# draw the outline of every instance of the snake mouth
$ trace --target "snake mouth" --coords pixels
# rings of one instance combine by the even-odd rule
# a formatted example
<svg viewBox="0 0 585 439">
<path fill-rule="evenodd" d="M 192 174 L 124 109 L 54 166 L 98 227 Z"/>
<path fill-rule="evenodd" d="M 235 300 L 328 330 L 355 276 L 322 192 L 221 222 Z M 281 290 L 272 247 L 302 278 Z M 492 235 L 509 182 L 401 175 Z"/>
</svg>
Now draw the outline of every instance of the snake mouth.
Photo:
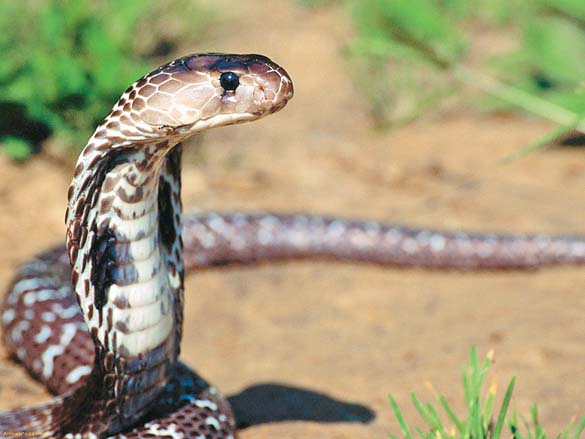
<svg viewBox="0 0 585 439">
<path fill-rule="evenodd" d="M 279 111 L 280 110 L 286 106 L 289 101 L 293 97 L 293 93 L 292 82 L 290 82 L 290 91 L 287 92 L 286 96 L 282 99 L 276 104 L 275 104 L 273 112 Z"/>
<path fill-rule="evenodd" d="M 284 108 L 294 95 L 293 83 L 286 71 L 280 67 L 279 67 L 270 73 L 278 75 L 278 81 L 277 85 L 275 84 L 268 88 L 262 87 L 259 88 L 259 92 L 261 93 L 263 102 L 270 104 L 266 114 L 272 114 Z M 261 108 L 266 106 L 264 105 L 260 105 Z M 262 114 L 262 110 L 258 113 Z"/>
<path fill-rule="evenodd" d="M 281 102 L 276 106 L 280 109 L 285 106 L 288 102 L 294 95 L 294 88 L 293 83 L 289 76 L 284 70 L 285 69 L 280 68 L 282 76 L 281 77 L 281 86 L 280 91 L 282 98 Z"/>
<path fill-rule="evenodd" d="M 173 129 L 172 137 L 182 136 L 181 140 L 184 140 L 198 132 L 208 129 L 227 125 L 244 123 L 258 119 L 267 113 L 261 112 L 257 113 L 253 112 L 244 112 L 242 113 L 230 113 L 215 115 L 205 119 L 201 119 L 191 124 L 189 124 L 178 126 Z"/>
</svg>

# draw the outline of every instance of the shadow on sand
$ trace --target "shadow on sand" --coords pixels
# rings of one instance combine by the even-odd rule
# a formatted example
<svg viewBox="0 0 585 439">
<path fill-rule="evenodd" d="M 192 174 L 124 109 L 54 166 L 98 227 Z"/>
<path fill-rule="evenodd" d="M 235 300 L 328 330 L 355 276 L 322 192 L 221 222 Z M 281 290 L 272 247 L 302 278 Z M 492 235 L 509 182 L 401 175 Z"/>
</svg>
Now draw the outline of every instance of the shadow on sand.
<svg viewBox="0 0 585 439">
<path fill-rule="evenodd" d="M 275 383 L 261 383 L 245 389 L 237 395 L 233 395 L 228 398 L 238 422 L 238 428 L 244 428 L 260 424 L 288 421 L 311 421 L 323 423 L 369 423 L 375 418 L 374 412 L 363 405 L 341 401 L 324 394 L 296 387 Z"/>
</svg>

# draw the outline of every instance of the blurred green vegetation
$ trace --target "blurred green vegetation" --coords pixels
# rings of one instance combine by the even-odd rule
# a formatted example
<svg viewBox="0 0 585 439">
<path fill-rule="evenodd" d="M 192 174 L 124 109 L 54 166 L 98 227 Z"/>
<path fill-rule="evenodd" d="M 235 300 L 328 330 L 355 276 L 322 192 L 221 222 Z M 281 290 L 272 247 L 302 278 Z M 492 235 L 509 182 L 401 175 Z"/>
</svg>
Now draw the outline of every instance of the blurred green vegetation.
<svg viewBox="0 0 585 439">
<path fill-rule="evenodd" d="M 347 46 L 347 52 L 358 86 L 370 100 L 374 119 L 382 126 L 395 125 L 408 121 L 467 88 L 478 88 L 491 98 L 482 100 L 481 105 L 489 109 L 520 109 L 554 121 L 563 127 L 554 133 L 558 136 L 575 128 L 585 133 L 585 0 L 339 0 L 348 10 L 356 33 Z M 488 47 L 483 54 L 477 38 L 489 33 L 504 49 Z M 510 41 L 515 42 L 515 48 L 509 49 Z M 541 141 L 529 147 L 540 146 Z M 325 3 L 314 0 L 311 4 Z"/>
<path fill-rule="evenodd" d="M 332 3 L 336 0 L 295 0 L 297 3 L 303 6 L 314 7 L 312 6 L 317 7 L 325 5 L 331 3 Z"/>
<path fill-rule="evenodd" d="M 346 52 L 358 86 L 370 101 L 374 119 L 382 126 L 392 126 L 408 121 L 468 88 L 478 88 L 491 98 L 480 101 L 484 109 L 521 109 L 557 122 L 561 127 L 529 147 L 538 147 L 549 139 L 574 129 L 585 131 L 585 2 L 581 0 L 294 0 L 306 6 L 341 5 L 349 12 L 355 31 Z M 179 39 L 186 34 L 204 35 L 213 17 L 195 1 L 185 0 L 104 0 L 97 2 L 86 0 L 23 0 L 14 2 L 0 2 L 0 50 L 4 57 L 0 71 L 0 147 L 15 159 L 23 160 L 48 137 L 65 151 L 74 152 L 81 148 L 95 126 L 106 114 L 124 89 L 137 78 L 170 55 Z M 489 48 L 484 55 L 477 47 L 477 37 L 491 32 L 506 41 L 503 51 Z M 510 40 L 516 42 L 514 49 L 506 48 Z"/>
<path fill-rule="evenodd" d="M 0 65 L 0 105 L 3 115 L 0 125 L 0 143 L 5 152 L 17 160 L 25 160 L 38 145 L 49 136 L 54 136 L 55 144 L 62 145 L 65 151 L 74 152 L 82 148 L 96 125 L 107 115 L 112 105 L 127 87 L 155 65 L 159 56 L 168 56 L 181 36 L 187 34 L 203 34 L 209 24 L 209 13 L 188 0 L 127 0 L 123 1 L 103 0 L 97 2 L 88 0 L 22 0 L 0 2 L 0 51 L 3 55 L 3 61 Z"/>
</svg>

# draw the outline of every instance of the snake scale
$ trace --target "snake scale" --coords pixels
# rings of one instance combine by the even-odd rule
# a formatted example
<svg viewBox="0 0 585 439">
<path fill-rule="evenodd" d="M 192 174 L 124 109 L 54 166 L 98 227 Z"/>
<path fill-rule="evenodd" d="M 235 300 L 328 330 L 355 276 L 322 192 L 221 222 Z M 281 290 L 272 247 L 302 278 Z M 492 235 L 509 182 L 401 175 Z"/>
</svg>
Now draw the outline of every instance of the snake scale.
<svg viewBox="0 0 585 439">
<path fill-rule="evenodd" d="M 6 295 L 1 315 L 5 343 L 14 356 L 57 396 L 47 403 L 0 414 L 0 431 L 54 438 L 190 438 L 207 439 L 234 438 L 237 426 L 228 403 L 215 388 L 178 360 L 183 316 L 183 282 L 185 270 L 224 264 L 316 257 L 394 265 L 468 269 L 485 268 L 535 268 L 543 265 L 585 262 L 585 239 L 576 236 L 464 234 L 422 230 L 312 215 L 284 215 L 265 213 L 214 213 L 183 216 L 180 195 L 181 142 L 195 133 L 209 128 L 255 120 L 282 109 L 293 95 L 293 83 L 285 70 L 262 55 L 210 54 L 189 55 L 161 66 L 129 87 L 90 139 L 79 158 L 68 194 L 66 245 L 43 252 L 19 268 Z"/>
</svg>

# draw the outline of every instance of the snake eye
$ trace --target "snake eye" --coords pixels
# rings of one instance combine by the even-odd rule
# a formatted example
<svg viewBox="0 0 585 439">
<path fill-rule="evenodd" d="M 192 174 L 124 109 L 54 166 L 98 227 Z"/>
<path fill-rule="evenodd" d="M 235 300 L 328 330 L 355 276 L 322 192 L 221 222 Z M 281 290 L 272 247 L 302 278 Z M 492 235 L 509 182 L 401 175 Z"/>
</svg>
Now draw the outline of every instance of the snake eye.
<svg viewBox="0 0 585 439">
<path fill-rule="evenodd" d="M 233 72 L 225 72 L 221 74 L 220 79 L 220 85 L 227 91 L 235 91 L 236 89 L 239 85 L 239 77 Z"/>
</svg>

